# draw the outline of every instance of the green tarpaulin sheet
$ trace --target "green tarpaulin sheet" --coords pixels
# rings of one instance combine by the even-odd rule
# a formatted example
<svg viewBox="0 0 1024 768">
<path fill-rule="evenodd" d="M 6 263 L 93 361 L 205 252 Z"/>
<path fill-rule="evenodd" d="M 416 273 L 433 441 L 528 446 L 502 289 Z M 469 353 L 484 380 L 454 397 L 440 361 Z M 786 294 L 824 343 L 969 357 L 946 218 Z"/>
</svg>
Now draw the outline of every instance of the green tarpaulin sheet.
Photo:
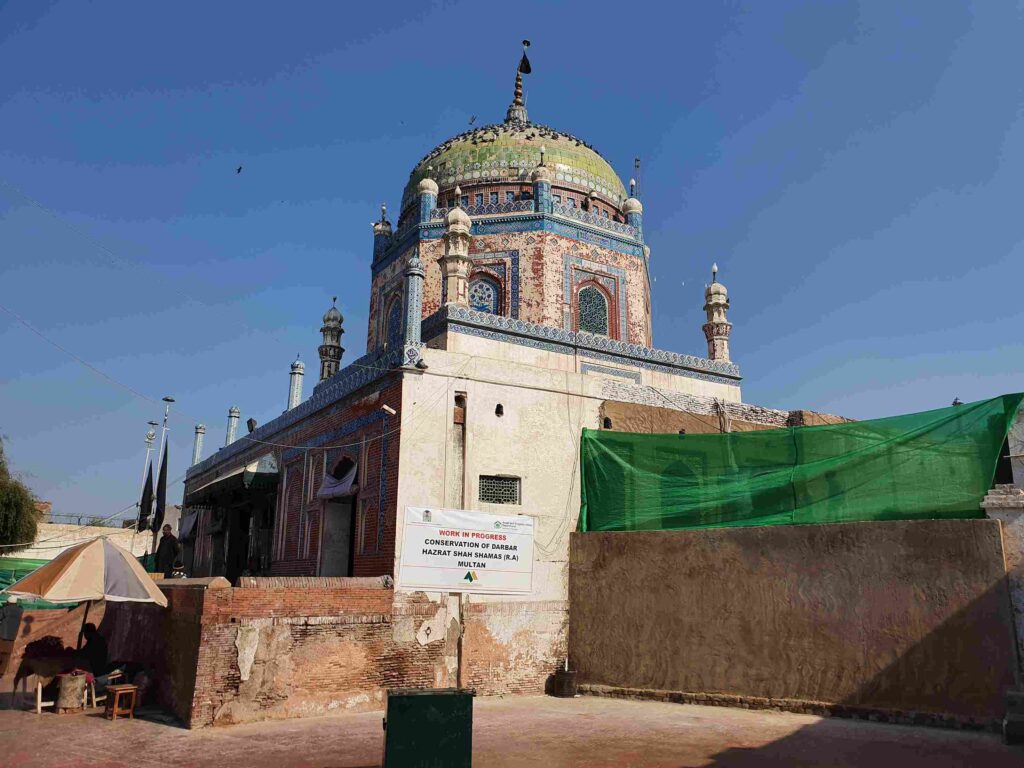
<svg viewBox="0 0 1024 768">
<path fill-rule="evenodd" d="M 8 588 L 14 583 L 48 562 L 49 560 L 22 558 L 11 556 L 2 556 L 0 560 L 0 593 Z M 61 609 L 66 610 L 78 604 L 76 603 L 53 603 L 48 601 L 22 597 L 18 597 L 19 604 L 26 609 Z M 0 594 L 0 603 L 4 601 L 9 597 L 5 594 Z"/>
<path fill-rule="evenodd" d="M 992 484 L 1001 448 L 1024 395 L 1014 394 L 957 406 L 908 415 L 842 424 L 708 435 L 652 435 L 584 429 L 581 442 L 581 531 L 622 531 L 920 519 L 982 517 L 979 504 Z"/>
</svg>

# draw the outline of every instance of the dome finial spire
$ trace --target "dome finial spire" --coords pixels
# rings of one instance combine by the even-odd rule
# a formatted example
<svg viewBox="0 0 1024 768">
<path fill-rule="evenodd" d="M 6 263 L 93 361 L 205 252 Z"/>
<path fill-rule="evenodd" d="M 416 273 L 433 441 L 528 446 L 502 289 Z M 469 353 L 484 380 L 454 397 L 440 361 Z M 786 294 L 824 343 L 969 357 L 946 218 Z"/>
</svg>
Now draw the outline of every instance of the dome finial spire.
<svg viewBox="0 0 1024 768">
<path fill-rule="evenodd" d="M 530 45 L 530 40 L 522 40 L 523 55 L 519 64 L 516 75 L 513 100 L 507 111 L 505 123 L 520 123 L 524 124 L 529 122 L 527 111 L 523 99 L 523 90 L 522 75 L 532 73 L 532 68 L 527 55 L 527 50 Z"/>
</svg>

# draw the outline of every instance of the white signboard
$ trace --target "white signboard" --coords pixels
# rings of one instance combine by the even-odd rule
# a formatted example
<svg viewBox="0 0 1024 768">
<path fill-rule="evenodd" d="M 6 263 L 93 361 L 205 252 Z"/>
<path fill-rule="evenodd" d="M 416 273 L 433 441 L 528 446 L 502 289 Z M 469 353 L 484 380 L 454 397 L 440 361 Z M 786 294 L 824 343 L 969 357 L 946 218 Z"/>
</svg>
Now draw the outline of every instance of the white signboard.
<svg viewBox="0 0 1024 768">
<path fill-rule="evenodd" d="M 531 592 L 534 556 L 534 522 L 532 517 L 497 515 L 473 511 L 407 507 L 405 511 L 405 521 L 401 557 L 396 587 L 400 589 L 502 594 L 523 594 Z"/>
</svg>

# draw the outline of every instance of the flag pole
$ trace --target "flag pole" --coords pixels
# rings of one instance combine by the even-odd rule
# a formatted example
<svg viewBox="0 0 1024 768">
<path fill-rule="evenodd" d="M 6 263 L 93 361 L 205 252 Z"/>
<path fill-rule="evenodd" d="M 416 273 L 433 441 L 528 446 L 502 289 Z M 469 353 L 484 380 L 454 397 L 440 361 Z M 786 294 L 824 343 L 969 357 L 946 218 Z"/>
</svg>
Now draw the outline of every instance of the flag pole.
<svg viewBox="0 0 1024 768">
<path fill-rule="evenodd" d="M 165 410 L 161 433 L 161 446 L 160 450 L 161 466 L 161 471 L 165 473 L 164 464 L 166 461 L 166 449 L 169 415 L 171 404 L 175 402 L 174 398 L 170 396 L 165 396 L 162 399 L 165 404 Z M 160 528 L 156 525 L 157 521 L 154 516 L 154 524 L 152 542 L 152 552 L 154 556 L 154 567 L 155 565 L 155 557 L 159 532 Z"/>
</svg>

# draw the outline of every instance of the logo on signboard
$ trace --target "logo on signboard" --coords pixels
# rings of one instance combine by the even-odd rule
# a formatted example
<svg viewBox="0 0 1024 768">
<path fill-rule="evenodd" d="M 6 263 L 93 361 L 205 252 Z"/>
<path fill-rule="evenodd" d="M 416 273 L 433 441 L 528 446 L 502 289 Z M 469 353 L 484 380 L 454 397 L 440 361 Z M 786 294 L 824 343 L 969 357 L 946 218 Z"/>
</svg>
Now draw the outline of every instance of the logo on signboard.
<svg viewBox="0 0 1024 768">
<path fill-rule="evenodd" d="M 479 576 L 477 575 L 475 571 L 467 571 L 466 575 L 465 575 L 463 580 L 467 581 L 471 583 L 475 581 L 479 580 Z"/>
<path fill-rule="evenodd" d="M 428 523 L 432 522 L 432 516 L 430 510 L 425 510 L 423 513 L 423 522 Z"/>
<path fill-rule="evenodd" d="M 502 526 L 501 522 L 500 521 L 496 521 L 494 524 L 494 528 L 496 529 L 500 529 Z"/>
</svg>

